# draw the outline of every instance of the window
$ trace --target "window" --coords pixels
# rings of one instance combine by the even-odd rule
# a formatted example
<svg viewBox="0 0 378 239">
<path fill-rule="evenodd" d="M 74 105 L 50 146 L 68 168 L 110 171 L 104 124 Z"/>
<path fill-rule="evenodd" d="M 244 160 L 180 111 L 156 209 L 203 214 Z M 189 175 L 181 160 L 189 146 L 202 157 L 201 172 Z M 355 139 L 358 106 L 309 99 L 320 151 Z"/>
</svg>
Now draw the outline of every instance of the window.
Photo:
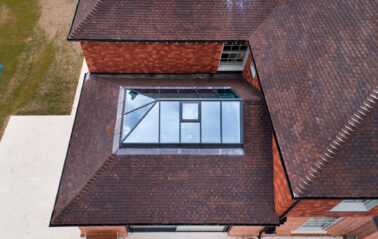
<svg viewBox="0 0 378 239">
<path fill-rule="evenodd" d="M 313 217 L 306 222 L 301 226 L 294 231 L 291 232 L 294 233 L 324 233 L 328 232 L 326 230 L 344 218 L 330 217 Z"/>
<path fill-rule="evenodd" d="M 242 134 L 242 101 L 232 89 L 227 87 L 221 88 L 176 88 L 162 87 L 160 88 L 123 88 L 124 92 L 124 102 L 122 118 L 121 141 L 120 143 L 122 147 L 163 147 L 196 146 L 207 147 L 241 147 L 243 139 Z"/>
<path fill-rule="evenodd" d="M 378 205 L 378 200 L 343 200 L 343 201 L 331 209 L 330 212 L 362 212 L 367 211 Z"/>
<path fill-rule="evenodd" d="M 238 41 L 233 41 L 231 42 L 226 42 L 223 44 L 223 48 L 220 59 L 218 70 L 221 71 L 243 71 L 246 60 L 248 56 L 248 45 L 246 42 Z"/>
<path fill-rule="evenodd" d="M 252 62 L 250 66 L 250 71 L 252 79 L 254 79 L 256 74 L 256 70 L 254 65 Z"/>
<path fill-rule="evenodd" d="M 223 225 L 185 225 L 181 226 L 169 225 L 168 226 L 164 225 L 144 225 L 142 226 L 137 225 L 133 226 L 129 226 L 128 229 L 129 232 L 224 232 L 229 228 Z"/>
</svg>

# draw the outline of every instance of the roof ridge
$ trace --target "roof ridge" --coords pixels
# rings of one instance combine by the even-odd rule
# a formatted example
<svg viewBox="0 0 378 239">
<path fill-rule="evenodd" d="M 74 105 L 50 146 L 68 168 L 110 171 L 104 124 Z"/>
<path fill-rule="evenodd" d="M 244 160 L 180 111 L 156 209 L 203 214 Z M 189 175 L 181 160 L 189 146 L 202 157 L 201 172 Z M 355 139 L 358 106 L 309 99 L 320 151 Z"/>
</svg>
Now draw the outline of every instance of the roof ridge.
<svg viewBox="0 0 378 239">
<path fill-rule="evenodd" d="M 339 131 L 334 138 L 325 148 L 321 154 L 320 158 L 318 158 L 313 162 L 311 166 L 305 173 L 305 177 L 301 179 L 293 192 L 295 197 L 300 197 L 304 195 L 306 191 L 310 190 L 311 184 L 314 180 L 320 173 L 325 166 L 333 159 L 340 150 L 347 140 L 351 138 L 352 134 L 373 109 L 375 108 L 378 100 L 378 86 L 374 86 L 372 91 L 357 109 L 351 116 L 345 125 Z"/>
<path fill-rule="evenodd" d="M 89 178 L 87 182 L 79 191 L 63 208 L 58 214 L 54 215 L 52 221 L 54 221 L 54 223 L 61 223 L 62 220 L 66 211 L 72 209 L 73 205 L 77 203 L 83 195 L 89 188 L 97 179 L 106 169 L 111 164 L 113 160 L 117 158 L 114 154 L 110 154 L 110 155 L 104 162 L 100 168 Z"/>
<path fill-rule="evenodd" d="M 83 29 L 84 25 L 88 23 L 89 19 L 90 18 L 94 16 L 94 15 L 98 10 L 103 3 L 103 0 L 95 0 L 94 4 L 92 6 L 88 11 L 87 13 L 77 25 L 77 26 L 72 28 L 71 35 L 73 37 L 77 37 L 77 33 L 78 35 L 82 29 Z"/>
</svg>

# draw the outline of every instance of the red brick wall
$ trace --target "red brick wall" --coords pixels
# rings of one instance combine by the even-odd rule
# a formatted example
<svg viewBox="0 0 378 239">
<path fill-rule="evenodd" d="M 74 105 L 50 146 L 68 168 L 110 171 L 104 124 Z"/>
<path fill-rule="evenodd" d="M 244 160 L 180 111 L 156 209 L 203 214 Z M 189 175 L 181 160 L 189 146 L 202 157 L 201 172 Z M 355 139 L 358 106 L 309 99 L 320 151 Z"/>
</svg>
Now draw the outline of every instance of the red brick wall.
<svg viewBox="0 0 378 239">
<path fill-rule="evenodd" d="M 328 229 L 326 234 L 296 234 L 290 232 L 294 231 L 302 225 L 312 217 L 288 217 L 286 223 L 276 228 L 276 235 L 281 236 L 298 235 L 302 235 L 311 236 L 309 235 L 318 236 L 340 236 L 345 235 L 354 236 L 358 236 L 358 238 L 363 238 L 373 234 L 377 231 L 377 229 L 372 218 L 373 217 L 347 217 L 342 220 Z"/>
<path fill-rule="evenodd" d="M 341 235 L 356 236 L 359 238 L 363 238 L 367 236 L 372 234 L 377 231 L 377 228 L 374 222 L 372 217 L 347 217 L 342 220 L 338 223 L 331 227 L 327 230 L 327 233 L 333 235 Z"/>
<path fill-rule="evenodd" d="M 288 183 L 286 179 L 283 167 L 281 162 L 276 143 L 276 142 L 273 136 L 273 145 L 272 143 L 273 151 L 273 172 L 274 192 L 275 208 L 278 215 L 281 216 L 297 201 L 292 199 Z"/>
<path fill-rule="evenodd" d="M 290 212 L 288 216 L 293 217 L 304 217 L 308 216 L 315 217 L 345 217 L 347 216 L 352 217 L 371 216 L 378 215 L 378 206 L 377 206 L 370 210 L 366 212 L 341 213 L 329 212 L 332 208 L 343 200 L 301 200 L 301 202 Z"/>
<path fill-rule="evenodd" d="M 228 234 L 230 236 L 258 236 L 260 231 L 261 231 L 265 228 L 262 226 L 232 226 Z"/>
<path fill-rule="evenodd" d="M 257 77 L 257 73 L 253 79 L 250 70 L 250 66 L 252 62 L 252 59 L 250 51 L 244 68 L 244 69 L 242 73 L 243 77 L 243 79 L 250 83 L 251 85 L 259 90 L 260 90 L 260 88 Z"/>
<path fill-rule="evenodd" d="M 286 222 L 282 225 L 281 226 L 276 228 L 276 234 L 279 235 L 291 235 L 291 231 L 293 231 L 295 230 L 302 225 L 312 217 L 288 217 Z"/>
<path fill-rule="evenodd" d="M 86 232 L 118 232 L 120 237 L 121 236 L 123 237 L 127 236 L 127 231 L 126 226 L 100 226 L 96 227 L 79 227 L 79 228 L 81 232 L 80 236 L 83 237 L 84 237 Z"/>
<path fill-rule="evenodd" d="M 216 73 L 223 44 L 221 43 L 183 43 L 132 42 L 81 42 L 81 44 L 90 72 L 125 73 Z"/>
</svg>

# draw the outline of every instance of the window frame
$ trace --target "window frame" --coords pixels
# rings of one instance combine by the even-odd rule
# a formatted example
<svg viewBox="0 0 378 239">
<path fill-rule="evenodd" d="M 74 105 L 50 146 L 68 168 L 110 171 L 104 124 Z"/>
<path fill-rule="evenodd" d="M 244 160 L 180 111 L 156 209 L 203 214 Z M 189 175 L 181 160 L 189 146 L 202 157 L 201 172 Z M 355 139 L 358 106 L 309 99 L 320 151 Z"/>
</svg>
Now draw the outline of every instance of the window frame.
<svg viewBox="0 0 378 239">
<path fill-rule="evenodd" d="M 253 79 L 254 79 L 256 75 L 256 68 L 254 62 L 252 62 L 249 68 L 252 80 Z"/>
<path fill-rule="evenodd" d="M 331 209 L 329 212 L 366 212 L 378 205 L 378 200 L 368 199 L 364 200 L 344 200 L 342 201 Z"/>
<path fill-rule="evenodd" d="M 158 232 L 175 232 L 186 233 L 195 232 L 214 233 L 227 232 L 230 230 L 231 226 L 227 225 L 190 225 L 184 224 L 186 225 L 182 225 L 176 224 L 178 225 L 128 225 L 127 227 L 127 231 L 131 233 L 139 233 Z M 180 226 L 222 226 L 224 227 L 222 231 L 211 231 L 213 230 L 208 231 L 200 230 L 196 231 L 192 230 L 183 230 L 177 231 L 177 227 L 179 227 Z M 146 228 L 142 229 L 143 228 L 138 229 L 132 228 L 136 226 L 143 226 Z M 150 227 L 152 228 L 147 228 Z"/>
<path fill-rule="evenodd" d="M 314 234 L 326 234 L 328 229 L 330 228 L 345 218 L 342 217 L 312 217 L 304 223 L 299 227 L 290 233 L 297 234 L 301 234 L 305 233 Z M 319 223 L 318 219 L 324 219 L 323 224 L 327 223 L 327 219 L 334 219 L 334 221 L 328 223 L 330 225 L 326 225 L 326 227 L 321 226 L 323 225 L 315 226 L 308 226 L 308 224 L 314 224 L 318 222 Z"/>
<path fill-rule="evenodd" d="M 243 71 L 248 58 L 249 52 L 249 46 L 247 42 L 245 41 L 225 41 L 227 42 L 223 42 L 222 50 L 219 58 L 218 67 L 218 71 Z M 243 57 L 242 61 L 232 61 L 228 62 L 223 61 L 222 55 L 225 54 L 239 54 L 243 52 L 244 53 L 244 57 Z M 232 47 L 238 45 L 239 45 L 239 49 L 236 51 L 237 50 L 232 50 Z M 225 50 L 226 45 L 227 46 L 231 46 L 231 50 Z M 240 50 L 241 46 L 246 46 L 246 50 Z M 238 57 L 234 58 L 232 59 L 238 59 Z M 231 58 L 229 57 L 229 55 L 227 59 Z"/>
<path fill-rule="evenodd" d="M 243 112 L 243 99 L 230 87 L 155 87 L 133 86 L 121 86 L 121 91 L 123 91 L 123 98 L 119 131 L 120 132 L 119 139 L 119 148 L 193 148 L 207 148 L 211 149 L 228 148 L 243 148 L 244 143 Z M 220 102 L 220 127 L 221 143 L 203 143 L 202 140 L 201 106 L 201 102 L 206 102 L 209 101 L 215 101 Z M 172 101 L 179 102 L 180 107 L 179 118 L 179 142 L 171 143 L 167 142 L 161 143 L 160 137 L 161 127 L 161 107 L 160 102 Z M 239 102 L 240 110 L 240 143 L 222 143 L 222 102 L 226 101 L 235 101 Z M 134 130 L 148 113 L 148 112 L 152 110 L 157 103 L 159 106 L 159 111 L 158 115 L 159 119 L 158 128 L 158 143 L 125 143 L 123 142 Z M 140 106 L 126 113 L 125 111 L 126 95 L 127 90 L 139 90 L 158 90 L 159 92 L 155 97 L 155 101 Z M 191 122 L 200 124 L 200 143 L 181 143 L 181 123 L 189 123 Z M 137 124 L 122 138 L 124 115 L 151 104 L 152 106 Z M 187 103 L 198 103 L 198 120 L 182 120 L 182 103 Z M 176 89 L 178 93 L 178 98 L 160 98 L 160 89 L 161 90 L 168 90 L 170 89 Z M 198 98 L 180 98 L 179 91 L 181 89 L 194 89 Z M 218 98 L 202 98 L 199 96 L 197 91 L 203 89 L 212 90 Z M 219 90 L 230 90 L 235 96 L 235 98 L 223 98 L 216 92 Z M 141 92 L 138 93 L 150 97 L 152 97 Z"/>
</svg>

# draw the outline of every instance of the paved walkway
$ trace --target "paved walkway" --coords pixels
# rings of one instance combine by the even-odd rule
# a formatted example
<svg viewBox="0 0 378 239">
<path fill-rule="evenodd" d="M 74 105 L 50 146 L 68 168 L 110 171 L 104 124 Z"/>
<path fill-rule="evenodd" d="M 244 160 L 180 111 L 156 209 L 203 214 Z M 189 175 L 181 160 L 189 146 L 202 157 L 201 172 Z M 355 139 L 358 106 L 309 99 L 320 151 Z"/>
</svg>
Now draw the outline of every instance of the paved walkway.
<svg viewBox="0 0 378 239">
<path fill-rule="evenodd" d="M 50 228 L 48 227 L 62 170 L 66 152 L 73 123 L 74 116 L 66 116 L 11 116 L 0 144 L 0 237 L 8 239 L 16 238 L 19 239 L 69 239 L 73 238 L 78 239 L 80 234 L 78 228 Z M 84 63 L 73 107 L 72 115 L 76 112 L 77 104 L 84 75 L 87 70 L 86 64 Z"/>
</svg>

